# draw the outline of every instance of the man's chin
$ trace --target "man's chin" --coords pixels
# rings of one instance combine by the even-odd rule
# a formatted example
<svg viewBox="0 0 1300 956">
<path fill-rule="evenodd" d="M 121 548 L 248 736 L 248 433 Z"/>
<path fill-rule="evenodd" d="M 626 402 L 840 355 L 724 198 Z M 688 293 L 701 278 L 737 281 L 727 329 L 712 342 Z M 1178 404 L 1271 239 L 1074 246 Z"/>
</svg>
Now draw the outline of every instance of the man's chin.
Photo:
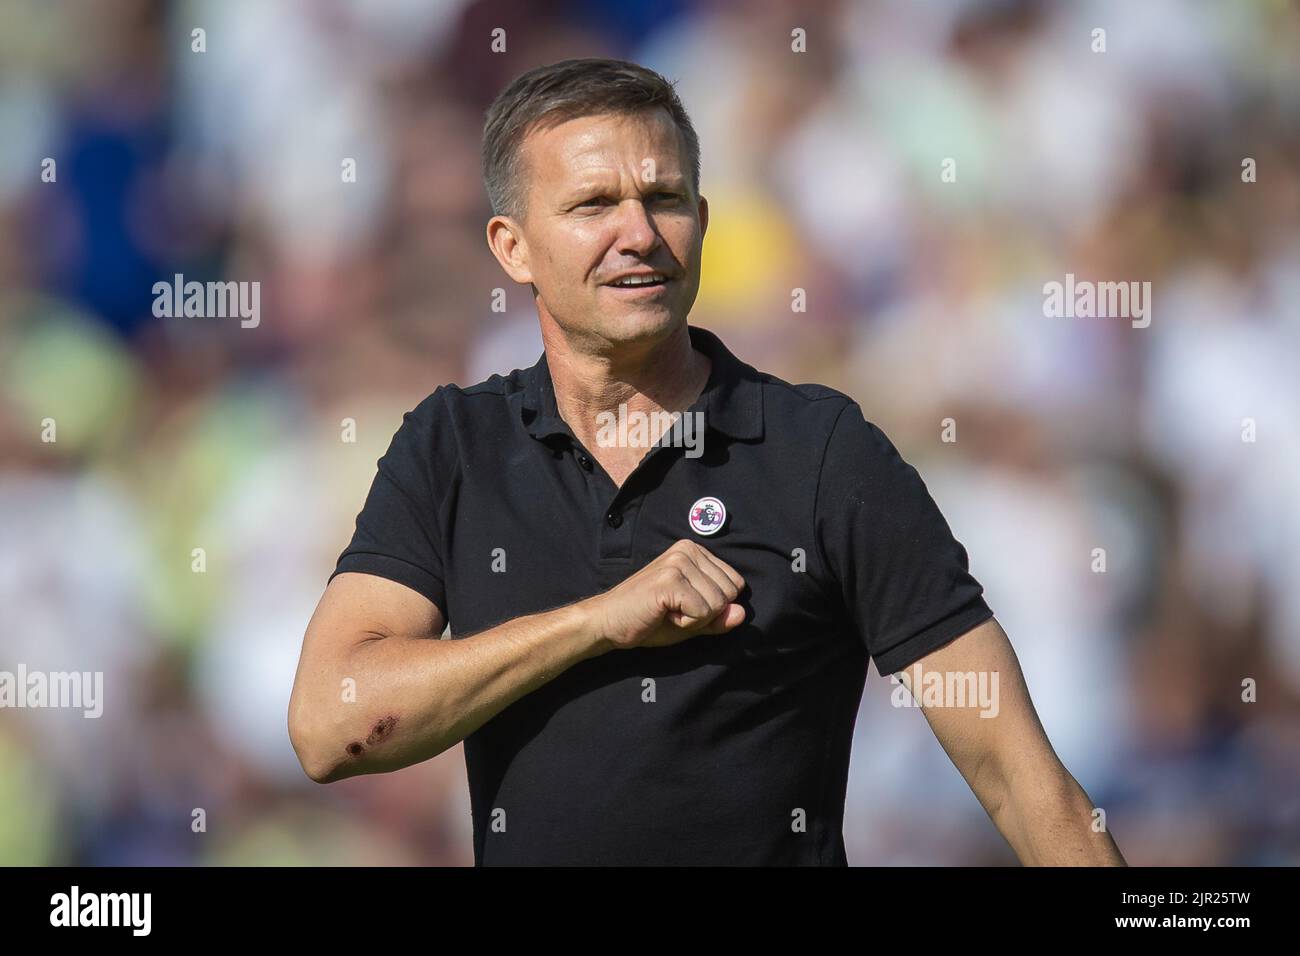
<svg viewBox="0 0 1300 956">
<path fill-rule="evenodd" d="M 685 317 L 679 317 L 667 308 L 637 308 L 616 315 L 603 314 L 599 324 L 606 338 L 614 342 L 631 342 L 663 337 L 685 323 Z"/>
</svg>

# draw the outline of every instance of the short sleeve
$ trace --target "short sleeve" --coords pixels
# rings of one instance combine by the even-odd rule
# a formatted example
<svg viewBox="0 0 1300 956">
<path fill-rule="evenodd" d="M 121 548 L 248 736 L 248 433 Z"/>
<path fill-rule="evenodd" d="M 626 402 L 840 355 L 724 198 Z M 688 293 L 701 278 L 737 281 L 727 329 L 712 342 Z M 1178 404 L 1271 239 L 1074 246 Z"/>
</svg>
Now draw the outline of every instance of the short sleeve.
<svg viewBox="0 0 1300 956">
<path fill-rule="evenodd" d="M 447 613 L 438 511 L 443 496 L 437 476 L 447 472 L 447 463 L 438 461 L 439 433 L 447 428 L 438 412 L 445 407 L 441 387 L 412 410 L 406 413 L 385 454 L 378 460 L 377 472 L 356 522 L 353 538 L 341 555 L 331 578 L 343 572 L 360 572 L 376 575 L 408 586 L 433 602 L 443 613 Z"/>
<path fill-rule="evenodd" d="M 956 539 L 917 471 L 907 463 L 884 433 L 865 419 L 859 404 L 850 402 L 840 413 L 828 441 L 818 482 L 815 527 L 823 558 L 843 600 L 848 617 L 873 658 L 880 675 L 896 673 L 994 615 L 982 596 L 983 586 L 969 573 L 967 552 Z"/>
</svg>

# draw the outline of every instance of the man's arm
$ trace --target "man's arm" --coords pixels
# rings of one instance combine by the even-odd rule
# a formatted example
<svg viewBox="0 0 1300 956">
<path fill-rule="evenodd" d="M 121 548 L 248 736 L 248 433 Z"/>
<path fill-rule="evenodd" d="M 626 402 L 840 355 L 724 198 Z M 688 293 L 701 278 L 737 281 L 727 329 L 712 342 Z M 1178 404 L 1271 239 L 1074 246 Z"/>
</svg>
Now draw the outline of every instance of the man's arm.
<svg viewBox="0 0 1300 956">
<path fill-rule="evenodd" d="M 1127 866 L 1108 830 L 1094 830 L 1094 807 L 1091 800 L 1055 754 L 1034 708 L 1016 656 L 1004 630 L 993 618 L 912 664 L 923 673 L 949 674 L 988 673 L 987 687 L 996 689 L 995 710 L 967 700 L 967 706 L 924 706 L 924 685 L 920 688 L 923 711 L 937 739 L 1024 865 Z M 903 682 L 914 695 L 912 668 L 899 672 Z M 981 716 L 982 710 L 995 716 Z"/>
<path fill-rule="evenodd" d="M 523 616 L 463 639 L 439 640 L 446 619 L 436 604 L 404 585 L 371 574 L 343 573 L 332 578 L 306 630 L 288 713 L 290 739 L 307 775 L 324 784 L 355 775 L 397 770 L 441 754 L 509 705 L 581 661 L 621 647 L 668 645 L 701 634 L 716 634 L 731 630 L 745 619 L 743 607 L 733 603 L 745 582 L 734 569 L 691 541 L 679 541 L 640 571 L 607 593 L 554 610 Z"/>
<path fill-rule="evenodd" d="M 290 739 L 307 775 L 322 784 L 361 774 L 394 771 L 442 753 L 511 702 L 581 660 L 598 652 L 598 635 L 584 610 L 573 606 L 518 619 L 467 640 L 439 640 L 446 617 L 431 601 L 404 585 L 370 574 L 344 573 L 332 578 L 307 627 L 289 708 Z"/>
</svg>

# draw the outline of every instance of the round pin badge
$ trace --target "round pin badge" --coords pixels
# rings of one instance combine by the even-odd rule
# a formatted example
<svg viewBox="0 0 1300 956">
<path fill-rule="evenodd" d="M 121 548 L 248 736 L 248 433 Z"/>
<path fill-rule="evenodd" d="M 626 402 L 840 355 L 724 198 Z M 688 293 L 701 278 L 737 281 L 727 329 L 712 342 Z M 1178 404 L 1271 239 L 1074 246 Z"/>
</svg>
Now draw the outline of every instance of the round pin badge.
<svg viewBox="0 0 1300 956">
<path fill-rule="evenodd" d="M 722 502 L 716 497 L 703 497 L 696 501 L 691 507 L 689 514 L 689 521 L 693 530 L 700 535 L 712 535 L 721 529 L 726 519 L 726 509 Z"/>
</svg>

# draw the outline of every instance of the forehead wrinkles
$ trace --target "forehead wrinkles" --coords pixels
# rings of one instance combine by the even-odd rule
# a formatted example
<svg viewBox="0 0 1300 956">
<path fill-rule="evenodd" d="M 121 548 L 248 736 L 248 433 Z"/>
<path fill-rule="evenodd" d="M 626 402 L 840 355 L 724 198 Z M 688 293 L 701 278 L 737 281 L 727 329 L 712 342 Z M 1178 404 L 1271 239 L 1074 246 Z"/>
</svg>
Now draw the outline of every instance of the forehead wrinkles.
<svg viewBox="0 0 1300 956">
<path fill-rule="evenodd" d="M 675 126 L 668 116 L 643 115 L 585 117 L 540 130 L 528 136 L 524 145 L 525 166 L 536 172 L 536 179 L 558 184 L 606 173 L 630 173 L 639 179 L 646 159 L 653 160 L 656 176 L 681 175 L 681 147 Z"/>
</svg>

